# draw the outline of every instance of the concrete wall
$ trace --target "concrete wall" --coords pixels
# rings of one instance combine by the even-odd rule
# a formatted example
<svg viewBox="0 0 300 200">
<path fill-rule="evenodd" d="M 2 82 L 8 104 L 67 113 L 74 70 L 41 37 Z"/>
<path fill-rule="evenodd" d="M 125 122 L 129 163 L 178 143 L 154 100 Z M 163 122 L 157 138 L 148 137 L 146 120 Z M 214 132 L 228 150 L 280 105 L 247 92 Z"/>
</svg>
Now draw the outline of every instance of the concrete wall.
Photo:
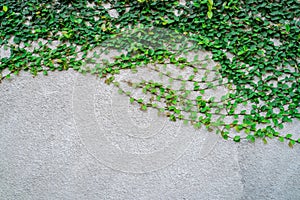
<svg viewBox="0 0 300 200">
<path fill-rule="evenodd" d="M 33 78 L 25 72 L 11 80 L 4 80 L 0 85 L 0 199 L 92 199 L 238 199 L 300 199 L 300 145 L 296 145 L 291 150 L 288 145 L 272 139 L 266 146 L 261 141 L 251 144 L 246 142 L 238 143 L 223 140 L 218 136 L 201 129 L 197 130 L 179 123 L 170 122 L 153 111 L 142 112 L 132 105 L 128 105 L 128 99 L 116 93 L 113 87 L 108 86 L 93 77 L 81 75 L 72 71 L 51 73 L 48 77 L 40 76 Z M 289 132 L 299 131 L 300 125 L 296 122 L 288 125 L 283 131 Z"/>
</svg>

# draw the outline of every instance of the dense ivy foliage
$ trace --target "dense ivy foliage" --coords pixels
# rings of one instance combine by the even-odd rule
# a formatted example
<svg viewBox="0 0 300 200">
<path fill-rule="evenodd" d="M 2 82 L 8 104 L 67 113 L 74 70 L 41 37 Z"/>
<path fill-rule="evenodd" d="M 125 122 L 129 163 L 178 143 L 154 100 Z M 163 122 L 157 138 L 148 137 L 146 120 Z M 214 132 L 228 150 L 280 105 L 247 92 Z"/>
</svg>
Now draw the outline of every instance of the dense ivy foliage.
<svg viewBox="0 0 300 200">
<path fill-rule="evenodd" d="M 152 107 L 168 117 L 171 121 L 182 120 L 186 123 L 192 123 L 196 128 L 204 125 L 209 131 L 214 130 L 224 138 L 231 138 L 237 142 L 244 138 L 252 142 L 259 137 L 266 143 L 268 138 L 277 138 L 281 141 L 288 140 L 291 147 L 296 143 L 300 143 L 300 139 L 294 138 L 292 133 L 283 136 L 280 132 L 286 122 L 299 121 L 300 79 L 299 67 L 300 57 L 300 3 L 296 0 L 215 0 L 195 0 L 181 3 L 177 0 L 159 1 L 142 0 L 94 1 L 72 0 L 49 1 L 41 0 L 5 0 L 0 3 L 0 47 L 10 50 L 10 56 L 0 59 L 1 80 L 23 71 L 28 71 L 35 76 L 40 72 L 47 75 L 49 71 L 73 69 L 83 73 L 92 73 L 104 79 L 107 84 L 113 83 L 119 90 L 130 98 L 130 102 L 139 104 L 142 110 Z M 119 74 L 121 70 L 130 69 L 134 71 L 150 63 L 155 64 L 173 64 L 183 70 L 192 70 L 190 77 L 173 77 L 171 72 L 165 72 L 158 67 L 151 68 L 162 76 L 182 82 L 184 87 L 176 89 L 158 82 L 144 80 L 138 83 L 127 82 L 129 86 L 142 89 L 144 93 L 149 93 L 156 99 L 147 101 L 136 98 L 129 92 L 121 88 L 114 75 Z M 95 68 L 89 69 L 83 66 L 96 61 L 88 58 L 88 52 L 104 44 L 108 47 L 128 50 L 124 54 L 117 56 L 113 62 L 103 65 L 97 64 Z M 212 58 L 217 64 L 214 69 L 207 70 L 205 66 L 201 68 L 197 59 L 193 62 L 179 56 L 186 50 L 202 49 L 213 54 Z M 221 85 L 225 86 L 231 91 L 218 101 L 214 98 L 206 99 L 202 96 L 206 90 Z M 165 40 L 181 45 L 188 41 L 195 43 L 192 47 L 183 46 L 175 51 L 163 45 Z M 216 78 L 208 81 L 205 74 L 201 80 L 196 80 L 195 75 L 201 71 L 215 72 Z M 250 110 L 237 109 L 240 105 L 249 106 Z M 189 98 L 189 93 L 198 93 L 196 98 Z M 49 48 L 54 41 L 60 41 L 57 46 Z M 188 82 L 193 84 L 191 89 L 184 86 Z M 110 16 L 112 9 L 118 16 Z M 153 27 L 157 28 L 153 34 L 149 34 Z M 124 34 L 124 30 L 130 30 L 133 32 Z M 123 37 L 114 43 L 114 38 Z M 168 34 L 160 30 L 170 30 Z M 232 119 L 230 122 L 224 118 Z M 9 73 L 3 74 L 8 69 Z M 135 43 L 132 41 L 144 41 Z M 201 59 L 201 63 L 207 62 Z"/>
</svg>

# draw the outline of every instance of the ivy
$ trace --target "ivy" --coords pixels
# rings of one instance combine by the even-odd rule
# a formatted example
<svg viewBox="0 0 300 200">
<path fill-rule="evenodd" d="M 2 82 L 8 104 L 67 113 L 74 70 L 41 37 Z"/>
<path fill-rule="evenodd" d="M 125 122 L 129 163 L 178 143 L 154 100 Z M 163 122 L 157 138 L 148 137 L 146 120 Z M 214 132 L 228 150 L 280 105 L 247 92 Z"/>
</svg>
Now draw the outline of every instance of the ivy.
<svg viewBox="0 0 300 200">
<path fill-rule="evenodd" d="M 153 108 L 173 121 L 180 120 L 197 128 L 206 127 L 208 131 L 214 130 L 225 139 L 231 139 L 236 142 L 243 140 L 254 142 L 259 138 L 266 144 L 269 138 L 276 138 L 282 142 L 287 141 L 290 148 L 300 142 L 300 138 L 295 138 L 298 133 L 281 134 L 280 130 L 288 123 L 300 120 L 299 106 L 300 94 L 299 52 L 300 40 L 299 18 L 300 14 L 300 4 L 298 0 L 268 1 L 251 0 L 243 1 L 199 0 L 187 1 L 184 6 L 177 0 L 138 0 L 96 1 L 78 0 L 40 1 L 36 0 L 20 1 L 8 0 L 0 3 L 0 47 L 10 51 L 10 55 L 0 59 L 1 81 L 8 79 L 22 71 L 26 71 L 35 76 L 39 74 L 48 75 L 49 72 L 73 69 L 83 74 L 90 73 L 104 80 L 105 84 L 112 84 L 117 88 L 120 94 L 128 96 L 131 104 L 138 104 L 142 113 Z M 140 68 L 146 68 L 152 73 L 158 73 L 162 81 L 145 80 L 138 82 L 127 81 L 120 83 L 116 78 L 122 71 L 129 70 L 135 74 Z M 188 59 L 187 53 L 200 51 L 212 52 L 212 56 L 200 60 L 197 54 L 192 61 Z M 102 54 L 109 54 L 110 50 L 118 50 L 126 52 L 114 57 L 113 61 L 101 60 Z M 128 88 L 142 91 L 149 99 L 136 98 Z M 218 98 L 217 90 L 220 86 L 227 89 L 227 93 Z M 173 65 L 174 69 L 166 69 L 166 65 Z M 175 83 L 180 83 L 180 88 L 175 87 Z M 212 61 L 216 66 L 210 68 Z M 214 92 L 215 96 L 206 97 Z M 122 86 L 125 82 L 127 89 Z"/>
</svg>

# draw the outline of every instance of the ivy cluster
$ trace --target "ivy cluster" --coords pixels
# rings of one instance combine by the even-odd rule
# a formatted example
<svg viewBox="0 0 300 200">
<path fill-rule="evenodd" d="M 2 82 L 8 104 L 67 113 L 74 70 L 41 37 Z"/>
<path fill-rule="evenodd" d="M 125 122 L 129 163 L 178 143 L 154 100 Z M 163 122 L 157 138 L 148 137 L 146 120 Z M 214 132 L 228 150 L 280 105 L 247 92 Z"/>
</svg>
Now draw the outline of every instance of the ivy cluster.
<svg viewBox="0 0 300 200">
<path fill-rule="evenodd" d="M 167 0 L 97 0 L 93 1 L 81 0 L 31 0 L 25 1 L 7 0 L 0 2 L 0 48 L 10 50 L 10 55 L 0 59 L 1 80 L 8 78 L 13 74 L 17 75 L 21 71 L 28 71 L 35 76 L 42 72 L 45 76 L 52 71 L 73 69 L 82 73 L 91 73 L 103 79 L 108 84 L 114 84 L 120 92 L 128 96 L 131 103 L 140 104 L 141 110 L 146 111 L 149 107 L 156 109 L 172 121 L 181 120 L 185 123 L 190 123 L 197 128 L 204 126 L 210 131 L 214 130 L 225 139 L 231 138 L 237 142 L 244 138 L 252 142 L 259 137 L 266 143 L 268 138 L 277 138 L 281 141 L 287 140 L 290 148 L 296 143 L 300 143 L 300 139 L 294 137 L 292 132 L 282 136 L 280 132 L 286 122 L 299 121 L 300 79 L 299 67 L 300 57 L 300 2 L 296 0 L 226 0 L 195 0 L 191 1 Z M 138 82 L 126 81 L 126 85 L 150 95 L 147 100 L 136 97 L 116 80 L 116 76 L 124 70 L 131 70 L 134 74 L 140 67 L 145 67 L 164 78 L 168 78 L 169 84 L 152 80 L 145 80 Z M 187 59 L 186 53 L 198 50 L 212 52 L 212 58 L 198 59 L 196 55 L 193 61 Z M 227 88 L 229 92 L 225 94 L 219 99 L 212 97 L 206 98 L 207 91 L 216 89 L 221 86 Z M 113 61 L 99 61 L 102 53 L 109 52 L 112 48 L 125 51 L 114 57 Z M 188 71 L 188 75 L 176 75 L 165 67 L 170 63 L 180 72 Z M 207 67 L 210 59 L 217 63 L 212 69 Z M 173 82 L 179 82 L 181 87 L 172 86 Z M 100 46 L 101 50 L 95 51 Z"/>
</svg>

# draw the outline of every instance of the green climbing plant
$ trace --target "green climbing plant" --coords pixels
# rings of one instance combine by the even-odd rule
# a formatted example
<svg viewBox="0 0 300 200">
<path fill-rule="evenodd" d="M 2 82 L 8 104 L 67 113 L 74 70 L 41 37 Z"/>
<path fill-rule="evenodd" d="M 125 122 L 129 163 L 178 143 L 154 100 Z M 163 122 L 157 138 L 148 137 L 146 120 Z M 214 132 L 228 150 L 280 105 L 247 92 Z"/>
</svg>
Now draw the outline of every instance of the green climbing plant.
<svg viewBox="0 0 300 200">
<path fill-rule="evenodd" d="M 300 142 L 297 133 L 282 134 L 281 131 L 286 123 L 299 122 L 300 76 L 299 69 L 300 53 L 299 48 L 300 44 L 300 3 L 296 0 L 273 1 L 251 0 L 234 0 L 224 1 L 200 0 L 186 1 L 184 5 L 177 0 L 161 1 L 139 0 L 135 1 L 121 0 L 113 0 L 42 1 L 36 0 L 20 1 L 9 0 L 0 2 L 0 47 L 2 51 L 9 51 L 9 56 L 1 56 L 0 63 L 1 81 L 8 79 L 24 70 L 34 75 L 72 69 L 84 74 L 90 73 L 104 80 L 105 84 L 113 84 L 121 94 L 128 96 L 130 102 L 139 106 L 145 113 L 149 109 L 156 109 L 160 115 L 164 115 L 172 121 L 180 120 L 197 128 L 204 127 L 209 131 L 214 131 L 225 139 L 231 139 L 236 142 L 247 140 L 254 142 L 257 138 L 267 143 L 268 139 L 275 138 L 282 142 L 287 141 L 290 147 Z M 143 80 L 137 83 L 127 79 L 120 83 L 116 77 L 124 71 L 129 70 L 134 73 L 141 69 L 146 69 L 159 76 L 160 80 Z M 102 54 L 107 54 L 114 49 L 124 51 L 113 57 L 113 61 L 101 59 Z M 145 99 L 134 96 L 132 90 L 140 90 L 149 97 Z M 193 60 L 188 59 L 190 52 L 202 52 L 195 55 Z M 210 52 L 212 56 L 200 57 L 204 52 Z M 220 88 L 226 89 L 226 93 L 219 95 Z M 174 69 L 168 69 L 171 64 Z"/>
</svg>

